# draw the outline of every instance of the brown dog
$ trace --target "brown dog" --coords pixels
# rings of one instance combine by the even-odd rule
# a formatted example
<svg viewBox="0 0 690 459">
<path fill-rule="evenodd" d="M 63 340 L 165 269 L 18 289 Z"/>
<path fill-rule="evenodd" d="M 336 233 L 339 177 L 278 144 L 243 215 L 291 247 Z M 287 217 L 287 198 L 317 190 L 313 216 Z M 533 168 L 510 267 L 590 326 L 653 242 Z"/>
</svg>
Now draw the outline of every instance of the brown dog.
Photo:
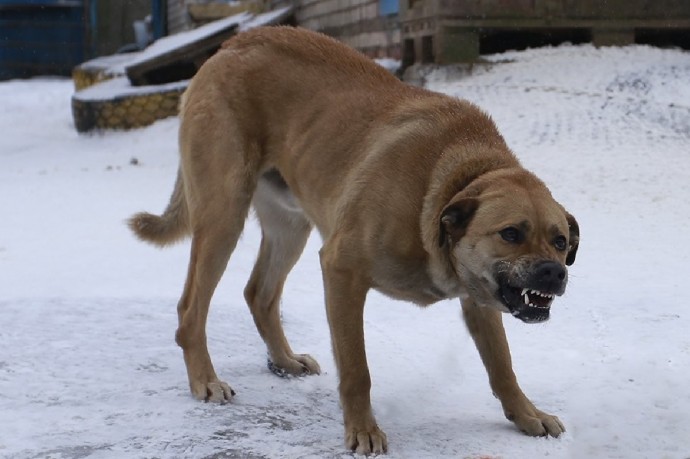
<svg viewBox="0 0 690 459">
<path fill-rule="evenodd" d="M 521 167 L 488 116 L 468 102 L 405 85 L 365 57 L 327 37 L 303 30 L 282 27 L 258 29 L 236 36 L 203 65 L 190 84 L 181 105 L 180 170 L 169 205 L 161 217 L 145 213 L 134 216 L 129 223 L 139 238 L 162 246 L 193 235 L 188 277 L 178 307 L 177 343 L 182 347 L 192 393 L 201 400 L 225 402 L 235 393 L 217 377 L 207 350 L 205 328 L 210 299 L 239 237 L 250 207 L 254 208 L 261 225 L 263 238 L 258 258 L 244 294 L 276 372 L 291 375 L 319 374 L 319 364 L 309 356 L 292 352 L 280 323 L 279 302 L 285 278 L 299 257 L 314 225 L 324 240 L 320 254 L 328 319 L 339 378 L 347 446 L 361 453 L 381 453 L 387 449 L 386 435 L 377 426 L 370 403 L 370 379 L 365 353 L 362 312 L 369 288 L 424 306 L 448 298 L 460 297 L 464 317 L 507 418 L 528 434 L 557 436 L 565 430 L 558 418 L 538 410 L 521 391 L 513 372 L 500 312 L 508 312 L 527 323 L 547 320 L 553 296 L 563 294 L 567 280 L 566 265 L 574 261 L 579 235 L 577 223 L 553 198 L 543 182 Z"/>
</svg>

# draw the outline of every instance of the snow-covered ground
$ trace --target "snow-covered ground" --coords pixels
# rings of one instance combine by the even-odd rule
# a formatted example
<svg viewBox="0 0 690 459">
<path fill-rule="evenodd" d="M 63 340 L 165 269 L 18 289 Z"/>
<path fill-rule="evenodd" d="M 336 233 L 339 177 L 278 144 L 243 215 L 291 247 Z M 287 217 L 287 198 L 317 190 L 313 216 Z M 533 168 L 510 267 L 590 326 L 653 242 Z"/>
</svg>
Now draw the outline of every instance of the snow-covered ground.
<svg viewBox="0 0 690 459">
<path fill-rule="evenodd" d="M 557 197 L 579 220 L 583 237 L 567 293 L 555 303 L 549 323 L 530 326 L 505 317 L 515 368 L 524 390 L 540 408 L 558 415 L 569 430 L 561 439 L 528 438 L 503 418 L 499 403 L 492 397 L 482 364 L 462 323 L 457 301 L 444 302 L 424 310 L 374 294 L 368 298 L 366 329 L 376 414 L 390 441 L 389 458 L 690 458 L 690 245 L 684 236 L 690 226 L 690 52 L 640 47 L 598 49 L 588 46 L 564 46 L 493 56 L 496 65 L 478 68 L 460 80 L 448 69 L 429 75 L 429 87 L 474 101 L 491 113 L 508 141 L 527 166 L 544 179 Z M 185 275 L 188 243 L 161 251 L 136 241 L 123 223 L 136 210 L 160 211 L 167 202 L 177 169 L 176 120 L 169 119 L 142 130 L 79 137 L 73 128 L 70 113 L 71 81 L 43 80 L 0 82 L 0 458 L 349 458 L 344 448 L 336 379 L 325 319 L 317 253 L 320 241 L 314 236 L 286 286 L 283 305 L 285 328 L 296 351 L 313 353 L 324 371 L 321 376 L 279 380 L 266 369 L 264 348 L 241 296 L 258 247 L 257 225 L 250 221 L 214 299 L 209 326 L 209 345 L 218 372 L 239 394 L 231 404 L 219 406 L 197 402 L 189 395 L 182 355 L 174 343 L 175 307 Z"/>
</svg>

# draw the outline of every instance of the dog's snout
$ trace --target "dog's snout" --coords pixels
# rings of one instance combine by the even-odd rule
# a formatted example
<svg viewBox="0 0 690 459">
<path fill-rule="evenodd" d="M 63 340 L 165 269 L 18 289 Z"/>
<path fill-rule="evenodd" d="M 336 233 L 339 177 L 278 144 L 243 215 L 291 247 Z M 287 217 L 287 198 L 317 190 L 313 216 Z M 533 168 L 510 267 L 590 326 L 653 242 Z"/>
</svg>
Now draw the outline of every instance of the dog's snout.
<svg viewBox="0 0 690 459">
<path fill-rule="evenodd" d="M 540 290 L 551 292 L 558 292 L 562 291 L 565 285 L 567 277 L 567 272 L 565 267 L 561 263 L 550 261 L 544 261 L 537 265 L 534 272 L 534 282 L 538 285 Z"/>
</svg>

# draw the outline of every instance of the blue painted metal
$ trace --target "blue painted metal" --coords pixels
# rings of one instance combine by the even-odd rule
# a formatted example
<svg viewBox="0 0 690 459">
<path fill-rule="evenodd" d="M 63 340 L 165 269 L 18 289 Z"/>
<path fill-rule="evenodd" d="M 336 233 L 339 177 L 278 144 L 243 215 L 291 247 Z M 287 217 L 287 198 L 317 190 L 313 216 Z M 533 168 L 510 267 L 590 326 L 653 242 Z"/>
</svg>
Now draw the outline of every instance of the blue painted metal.
<svg viewBox="0 0 690 459">
<path fill-rule="evenodd" d="M 8 6 L 11 7 L 39 6 L 61 6 L 70 7 L 81 6 L 84 2 L 80 0 L 0 0 L 0 8 Z"/>
<path fill-rule="evenodd" d="M 381 16 L 385 16 L 397 14 L 399 13 L 399 0 L 379 0 L 379 11 Z"/>
<path fill-rule="evenodd" d="M 23 78 L 38 75 L 69 75 L 73 67 L 88 58 L 87 29 L 84 1 L 46 0 L 0 0 L 0 79 Z"/>
<path fill-rule="evenodd" d="M 155 40 L 162 37 L 167 35 L 167 0 L 152 0 L 152 19 L 153 39 Z"/>
</svg>

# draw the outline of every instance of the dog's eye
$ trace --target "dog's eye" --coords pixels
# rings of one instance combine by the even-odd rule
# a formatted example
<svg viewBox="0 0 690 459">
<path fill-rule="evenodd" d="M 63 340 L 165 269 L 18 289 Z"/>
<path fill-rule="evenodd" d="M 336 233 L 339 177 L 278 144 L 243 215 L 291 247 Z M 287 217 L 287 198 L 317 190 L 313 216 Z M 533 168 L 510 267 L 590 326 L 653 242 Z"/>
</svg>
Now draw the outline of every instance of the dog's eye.
<svg viewBox="0 0 690 459">
<path fill-rule="evenodd" d="M 557 250 L 561 251 L 565 251 L 567 248 L 567 240 L 565 236 L 561 235 L 557 236 L 553 242 L 554 245 Z"/>
<path fill-rule="evenodd" d="M 508 227 L 498 232 L 505 241 L 513 243 L 519 243 L 523 241 L 523 236 L 519 229 L 512 227 Z"/>
</svg>

